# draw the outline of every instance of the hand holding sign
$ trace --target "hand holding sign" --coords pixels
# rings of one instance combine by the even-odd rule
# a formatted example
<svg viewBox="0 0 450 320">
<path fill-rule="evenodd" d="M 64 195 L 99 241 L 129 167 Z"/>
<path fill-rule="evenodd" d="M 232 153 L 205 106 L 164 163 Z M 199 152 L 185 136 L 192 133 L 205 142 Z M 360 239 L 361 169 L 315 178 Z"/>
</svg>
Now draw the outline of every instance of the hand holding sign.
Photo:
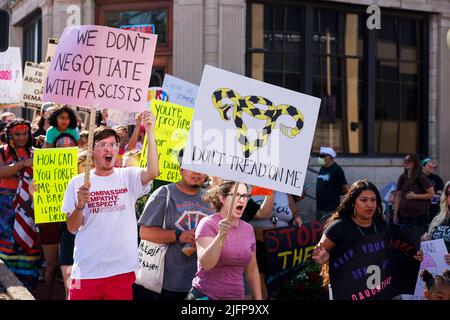
<svg viewBox="0 0 450 320">
<path fill-rule="evenodd" d="M 228 232 L 231 227 L 231 223 L 226 219 L 223 219 L 219 221 L 218 225 L 219 233 L 219 237 L 223 239 L 227 237 L 226 236 Z"/>
<path fill-rule="evenodd" d="M 315 263 L 321 265 L 325 263 L 329 260 L 329 254 L 323 246 L 322 243 L 319 243 L 314 249 L 312 254 L 312 258 Z"/>
<path fill-rule="evenodd" d="M 77 200 L 76 207 L 79 208 L 84 208 L 85 204 L 88 202 L 89 198 L 89 193 L 90 183 L 86 183 L 81 186 L 77 192 Z"/>
<path fill-rule="evenodd" d="M 156 121 L 156 119 L 152 111 L 151 110 L 149 111 L 144 111 L 142 114 L 142 118 L 143 124 L 147 132 L 152 132 L 154 129 Z"/>
</svg>

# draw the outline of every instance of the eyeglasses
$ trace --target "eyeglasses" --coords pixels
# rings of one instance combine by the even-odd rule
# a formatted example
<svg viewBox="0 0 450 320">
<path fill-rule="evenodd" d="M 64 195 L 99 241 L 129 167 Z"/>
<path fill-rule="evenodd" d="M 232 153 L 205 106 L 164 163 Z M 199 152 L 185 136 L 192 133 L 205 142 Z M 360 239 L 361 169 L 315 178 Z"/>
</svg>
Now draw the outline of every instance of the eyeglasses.
<svg viewBox="0 0 450 320">
<path fill-rule="evenodd" d="M 119 143 L 111 142 L 112 143 L 100 142 L 95 144 L 95 147 L 99 149 L 106 149 L 108 147 L 114 150 L 118 150 L 120 145 Z"/>
<path fill-rule="evenodd" d="M 244 194 L 236 193 L 236 197 L 240 200 L 247 200 L 252 196 L 249 194 Z M 234 194 L 232 193 L 227 193 L 229 194 L 225 194 L 225 196 L 229 196 Z"/>
</svg>

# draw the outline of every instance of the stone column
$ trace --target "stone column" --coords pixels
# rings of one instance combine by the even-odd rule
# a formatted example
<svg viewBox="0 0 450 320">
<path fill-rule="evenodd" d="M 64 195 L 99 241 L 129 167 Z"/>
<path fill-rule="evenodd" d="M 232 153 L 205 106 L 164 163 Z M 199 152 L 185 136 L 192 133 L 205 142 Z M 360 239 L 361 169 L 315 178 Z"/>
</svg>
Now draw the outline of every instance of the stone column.
<svg viewBox="0 0 450 320">
<path fill-rule="evenodd" d="M 53 38 L 53 0 L 44 0 L 40 2 L 39 7 L 41 8 L 42 14 L 41 22 L 42 28 L 42 35 L 41 39 L 42 43 L 42 47 L 41 56 L 44 61 L 46 55 L 48 42 L 48 38 Z"/>
<path fill-rule="evenodd" d="M 243 75 L 245 75 L 245 71 L 246 29 L 245 25 L 246 21 L 246 5 L 244 0 L 219 0 L 219 12 L 218 53 L 218 66 L 223 69 Z"/>
<path fill-rule="evenodd" d="M 204 28 L 204 0 L 174 0 L 173 51 L 173 71 L 174 75 L 184 80 L 199 84 L 202 74 L 204 62 L 204 40 L 203 36 Z"/>
<path fill-rule="evenodd" d="M 437 126 L 438 130 L 437 135 L 439 149 L 438 150 L 439 172 L 443 180 L 446 181 L 450 180 L 450 124 L 450 114 L 449 110 L 450 100 L 450 50 L 447 46 L 447 33 L 450 28 L 450 15 L 441 15 L 439 18 L 438 28 L 439 38 L 438 36 L 439 55 L 438 60 L 440 63 L 438 70 L 438 99 L 437 122 Z"/>
</svg>

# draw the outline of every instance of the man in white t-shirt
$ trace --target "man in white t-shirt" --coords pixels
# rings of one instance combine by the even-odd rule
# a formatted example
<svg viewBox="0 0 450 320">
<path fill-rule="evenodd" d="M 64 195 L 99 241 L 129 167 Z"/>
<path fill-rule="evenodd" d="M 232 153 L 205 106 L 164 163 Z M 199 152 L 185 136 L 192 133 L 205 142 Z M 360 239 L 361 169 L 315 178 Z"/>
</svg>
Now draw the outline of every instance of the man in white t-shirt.
<svg viewBox="0 0 450 320">
<path fill-rule="evenodd" d="M 154 131 L 155 118 L 152 112 L 145 111 L 143 115 L 143 121 L 148 137 L 148 146 L 147 165 L 145 169 L 132 167 L 126 168 L 114 168 L 115 161 L 119 150 L 119 138 L 115 130 L 103 127 L 96 129 L 94 136 L 93 157 L 96 169 L 91 170 L 90 184 L 84 184 L 84 173 L 75 177 L 69 182 L 64 197 L 62 211 L 67 213 L 67 226 L 69 231 L 75 234 L 74 261 L 71 277 L 72 279 L 69 292 L 69 300 L 92 300 L 109 299 L 132 300 L 132 285 L 135 280 L 135 271 L 138 266 L 137 243 L 137 224 L 135 212 L 135 204 L 137 199 L 150 191 L 149 182 L 159 175 L 158 156 Z"/>
</svg>

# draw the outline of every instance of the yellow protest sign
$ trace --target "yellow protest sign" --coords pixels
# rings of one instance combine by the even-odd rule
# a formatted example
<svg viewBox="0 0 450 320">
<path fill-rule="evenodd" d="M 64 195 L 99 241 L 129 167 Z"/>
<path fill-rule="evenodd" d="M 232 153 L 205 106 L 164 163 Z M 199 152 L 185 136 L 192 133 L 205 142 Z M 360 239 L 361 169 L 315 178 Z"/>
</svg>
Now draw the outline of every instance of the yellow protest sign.
<svg viewBox="0 0 450 320">
<path fill-rule="evenodd" d="M 33 163 L 33 172 L 35 182 L 39 187 L 33 198 L 35 214 L 35 224 L 44 223 L 66 221 L 66 215 L 61 210 L 64 194 L 68 183 L 73 176 L 77 175 L 78 171 L 77 156 L 78 148 L 62 148 L 40 149 L 35 149 Z"/>
<path fill-rule="evenodd" d="M 178 153 L 185 145 L 190 128 L 192 117 L 193 117 L 194 109 L 163 101 L 153 99 L 151 103 L 151 109 L 155 115 L 156 119 L 155 130 L 155 135 L 159 156 L 159 166 L 160 174 L 156 179 L 172 182 L 178 182 L 181 178 L 179 171 Z M 146 167 L 147 163 L 147 135 L 145 135 L 140 163 L 140 167 Z"/>
</svg>

